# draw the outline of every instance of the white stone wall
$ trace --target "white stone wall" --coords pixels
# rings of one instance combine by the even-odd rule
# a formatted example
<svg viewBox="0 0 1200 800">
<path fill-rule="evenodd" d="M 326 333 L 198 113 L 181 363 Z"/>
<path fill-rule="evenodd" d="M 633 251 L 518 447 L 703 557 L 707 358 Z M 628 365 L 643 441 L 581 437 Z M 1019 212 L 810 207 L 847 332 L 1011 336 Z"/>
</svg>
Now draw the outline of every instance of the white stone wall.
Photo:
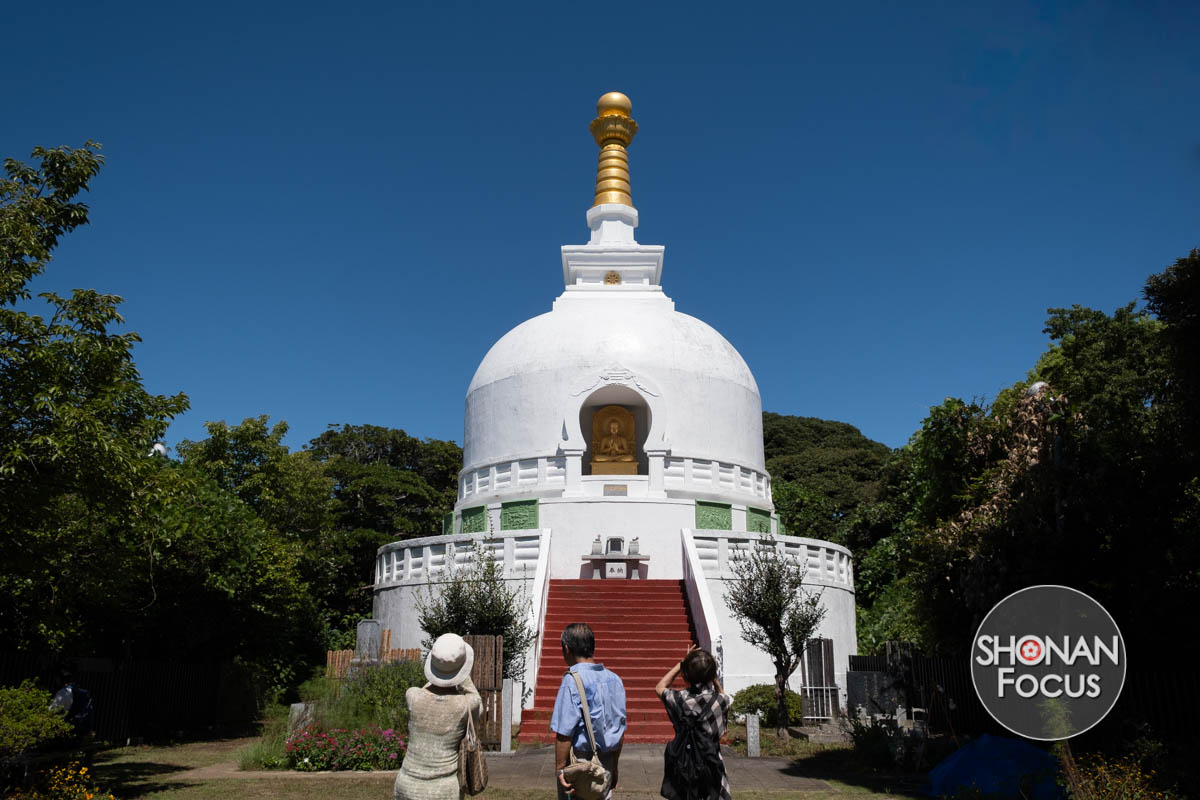
<svg viewBox="0 0 1200 800">
<path fill-rule="evenodd" d="M 695 555 L 693 577 L 697 589 L 706 590 L 713 619 L 703 619 L 703 611 L 693 599 L 690 610 L 699 628 L 721 633 L 725 687 L 731 693 L 754 683 L 773 683 L 774 669 L 768 657 L 742 640 L 740 628 L 723 601 L 732 572 L 729 565 L 738 552 L 753 547 L 762 535 L 740 531 L 694 530 L 695 506 L 692 501 L 596 498 L 592 501 L 546 499 L 539 504 L 539 530 L 498 531 L 491 536 L 479 535 L 440 536 L 394 543 L 379 549 L 376 572 L 374 616 L 392 630 L 393 647 L 420 647 L 424 635 L 417 620 L 418 593 L 436 591 L 449 559 L 463 566 L 471 556 L 473 541 L 482 541 L 504 565 L 504 576 L 530 600 L 539 632 L 544 625 L 544 580 L 591 577 L 591 566 L 582 560 L 596 537 L 624 536 L 627 549 L 632 536 L 638 536 L 641 553 L 650 557 L 643 578 L 680 580 L 685 578 L 683 537 L 690 537 Z M 820 592 L 827 612 L 816 636 L 833 639 L 836 679 L 844 706 L 849 655 L 857 654 L 852 558 L 847 549 L 828 542 L 797 537 L 776 536 L 777 548 L 808 565 L 807 585 Z M 537 664 L 529 663 L 527 675 L 531 687 L 536 676 Z M 499 505 L 490 510 L 498 528 Z M 799 688 L 799 675 L 792 677 L 792 688 Z"/>
</svg>

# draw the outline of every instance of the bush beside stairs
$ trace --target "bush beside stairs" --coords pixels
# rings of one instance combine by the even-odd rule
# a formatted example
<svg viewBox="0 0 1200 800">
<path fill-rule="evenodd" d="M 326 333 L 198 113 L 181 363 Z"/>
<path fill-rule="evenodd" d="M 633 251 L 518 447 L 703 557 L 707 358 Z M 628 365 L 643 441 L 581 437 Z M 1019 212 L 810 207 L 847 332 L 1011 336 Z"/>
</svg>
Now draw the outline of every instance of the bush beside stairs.
<svg viewBox="0 0 1200 800">
<path fill-rule="evenodd" d="M 548 728 L 555 700 L 567 667 L 562 658 L 559 636 L 569 623 L 586 622 L 596 635 L 595 659 L 620 676 L 626 689 L 627 715 L 626 743 L 667 743 L 673 738 L 673 730 L 661 701 L 653 695 L 654 686 L 696 640 L 683 582 L 676 580 L 551 580 L 548 592 L 544 638 L 532 708 L 524 709 L 518 741 L 523 744 L 553 743 L 556 735 Z M 677 677 L 674 688 L 684 688 L 683 680 Z"/>
</svg>

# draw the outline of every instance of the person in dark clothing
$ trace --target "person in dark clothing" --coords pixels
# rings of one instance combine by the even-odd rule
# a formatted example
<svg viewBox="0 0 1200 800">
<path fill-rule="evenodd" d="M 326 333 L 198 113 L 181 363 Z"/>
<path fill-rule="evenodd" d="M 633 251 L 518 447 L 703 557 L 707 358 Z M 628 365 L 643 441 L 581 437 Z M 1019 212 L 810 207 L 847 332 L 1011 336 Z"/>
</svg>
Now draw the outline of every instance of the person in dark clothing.
<svg viewBox="0 0 1200 800">
<path fill-rule="evenodd" d="M 731 790 L 719 748 L 720 739 L 725 734 L 732 700 L 723 690 L 717 676 L 717 663 L 709 652 L 692 645 L 688 649 L 682 661 L 667 672 L 655 687 L 656 694 L 663 702 L 678 737 L 685 722 L 699 720 L 700 732 L 713 740 L 716 759 L 719 763 L 720 785 L 708 787 L 688 787 L 688 795 L 731 800 Z M 688 684 L 687 688 L 680 690 L 668 688 L 680 672 Z"/>
</svg>

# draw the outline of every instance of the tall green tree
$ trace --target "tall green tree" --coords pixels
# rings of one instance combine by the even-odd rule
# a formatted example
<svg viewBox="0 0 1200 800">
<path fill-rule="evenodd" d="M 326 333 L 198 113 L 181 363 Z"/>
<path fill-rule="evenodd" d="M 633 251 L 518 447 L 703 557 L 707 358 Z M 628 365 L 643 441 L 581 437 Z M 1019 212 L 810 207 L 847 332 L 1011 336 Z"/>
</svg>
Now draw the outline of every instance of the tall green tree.
<svg viewBox="0 0 1200 800">
<path fill-rule="evenodd" d="M 137 333 L 115 333 L 110 329 L 122 323 L 118 297 L 80 288 L 65 297 L 51 291 L 39 295 L 47 310 L 45 317 L 27 310 L 33 300 L 28 284 L 46 268 L 61 237 L 88 222 L 88 207 L 77 199 L 103 165 L 98 145 L 89 141 L 81 148 L 34 149 L 35 166 L 6 158 L 0 189 L 0 525 L 6 533 L 0 540 L 0 633 L 13 646 L 61 648 L 82 641 L 80 609 L 89 605 L 95 582 L 81 577 L 120 569 L 123 559 L 144 547 L 130 524 L 140 500 L 152 487 L 153 466 L 147 456 L 153 442 L 162 437 L 170 420 L 189 407 L 185 395 L 158 396 L 145 391 L 132 357 Z"/>
<path fill-rule="evenodd" d="M 453 442 L 411 437 L 402 430 L 370 425 L 332 427 L 311 441 L 307 452 L 322 469 L 333 485 L 333 539 L 339 551 L 327 579 L 340 595 L 337 605 L 342 617 L 340 627 L 350 632 L 355 621 L 371 612 L 371 594 L 362 588 L 371 580 L 378 547 L 393 541 L 442 533 L 442 518 L 451 511 L 457 496 L 457 475 L 462 463 L 462 450 Z"/>
</svg>

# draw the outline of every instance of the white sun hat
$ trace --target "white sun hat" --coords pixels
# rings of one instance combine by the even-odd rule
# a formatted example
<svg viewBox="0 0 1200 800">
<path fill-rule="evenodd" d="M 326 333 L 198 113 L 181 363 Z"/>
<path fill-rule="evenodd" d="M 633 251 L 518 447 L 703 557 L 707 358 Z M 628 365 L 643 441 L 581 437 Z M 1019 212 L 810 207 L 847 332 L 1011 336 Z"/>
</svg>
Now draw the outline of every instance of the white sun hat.
<svg viewBox="0 0 1200 800">
<path fill-rule="evenodd" d="M 457 686 L 470 676 L 474 658 L 473 649 L 460 635 L 448 633 L 439 637 L 434 643 L 426 660 L 424 671 L 429 682 L 436 686 L 445 687 Z"/>
</svg>

